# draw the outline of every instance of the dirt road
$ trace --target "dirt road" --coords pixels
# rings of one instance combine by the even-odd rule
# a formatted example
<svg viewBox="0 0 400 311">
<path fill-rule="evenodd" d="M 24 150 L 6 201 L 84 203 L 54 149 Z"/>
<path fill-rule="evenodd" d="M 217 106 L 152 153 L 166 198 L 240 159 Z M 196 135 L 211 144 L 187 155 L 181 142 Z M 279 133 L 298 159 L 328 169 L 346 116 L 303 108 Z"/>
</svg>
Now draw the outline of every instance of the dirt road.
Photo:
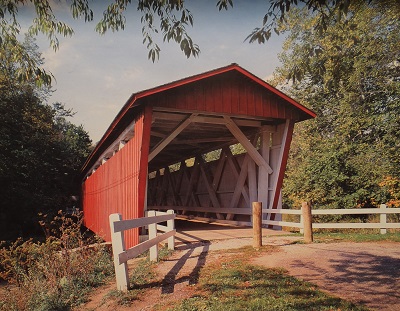
<svg viewBox="0 0 400 311">
<path fill-rule="evenodd" d="M 374 243 L 355 243 L 341 242 L 343 243 L 315 244 L 303 245 L 305 244 L 285 245 L 280 247 L 281 251 L 276 253 L 266 255 L 255 259 L 253 263 L 268 267 L 282 267 L 288 270 L 289 274 L 301 279 L 317 284 L 321 289 L 340 297 L 356 303 L 363 304 L 372 309 L 394 311 L 400 310 L 400 247 L 399 243 L 378 242 Z"/>
<path fill-rule="evenodd" d="M 359 304 L 365 305 L 373 310 L 385 310 L 389 311 L 400 310 L 400 244 L 387 242 L 367 243 L 316 243 L 308 245 L 294 243 L 302 238 L 291 236 L 270 236 L 264 239 L 264 245 L 270 244 L 278 246 L 279 250 L 253 259 L 253 264 L 261 265 L 267 267 L 284 267 L 289 274 L 304 280 L 317 284 L 319 288 L 332 294 Z M 221 250 L 237 248 L 252 244 L 252 239 L 246 237 L 221 240 L 207 240 L 178 245 L 177 250 L 172 257 L 158 265 L 158 271 L 160 287 L 148 289 L 140 301 L 135 301 L 129 309 L 140 310 L 152 310 L 157 303 L 173 305 L 174 301 L 195 295 L 193 285 L 196 284 L 199 274 L 203 266 L 221 256 Z M 114 284 L 99 291 L 91 297 L 92 301 L 81 309 L 92 310 L 128 310 L 109 301 L 104 301 L 104 297 L 116 286 Z"/>
</svg>

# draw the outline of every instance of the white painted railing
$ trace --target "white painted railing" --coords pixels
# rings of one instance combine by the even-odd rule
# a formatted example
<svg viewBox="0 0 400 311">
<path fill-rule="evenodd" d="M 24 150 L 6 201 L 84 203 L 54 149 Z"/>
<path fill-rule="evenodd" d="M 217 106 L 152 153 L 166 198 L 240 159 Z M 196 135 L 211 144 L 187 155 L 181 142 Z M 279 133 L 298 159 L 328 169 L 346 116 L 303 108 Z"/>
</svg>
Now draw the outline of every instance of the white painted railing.
<svg viewBox="0 0 400 311">
<path fill-rule="evenodd" d="M 136 257 L 146 251 L 150 249 L 150 260 L 154 261 L 158 261 L 158 244 L 164 240 L 168 240 L 168 248 L 173 250 L 175 246 L 174 240 L 176 232 L 174 225 L 175 214 L 173 210 L 169 210 L 165 212 L 148 211 L 146 217 L 128 220 L 122 220 L 121 214 L 111 214 L 109 217 L 111 232 L 111 238 L 117 287 L 118 290 L 127 291 L 129 287 L 129 282 L 127 262 L 128 260 Z M 149 235 L 149 240 L 143 242 L 126 250 L 125 245 L 123 232 L 130 229 L 143 227 L 148 225 Z M 157 223 L 167 222 L 167 226 L 164 226 Z M 159 235 L 157 231 L 161 231 L 165 233 Z"/>
<path fill-rule="evenodd" d="M 351 215 L 380 214 L 380 222 L 374 223 L 343 223 L 339 222 L 331 223 L 312 223 L 312 228 L 330 228 L 345 229 L 349 228 L 364 229 L 375 228 L 380 229 L 380 234 L 385 234 L 388 229 L 400 228 L 400 223 L 387 223 L 387 214 L 400 214 L 400 208 L 387 208 L 386 204 L 381 204 L 379 208 L 344 209 L 324 209 L 312 210 L 312 215 L 345 215 L 343 214 Z M 263 213 L 300 215 L 300 222 L 275 221 L 273 220 L 263 220 L 263 224 L 270 225 L 275 225 L 285 227 L 290 227 L 299 228 L 301 232 L 304 227 L 301 210 L 278 209 L 274 210 L 268 209 L 263 209 Z"/>
</svg>

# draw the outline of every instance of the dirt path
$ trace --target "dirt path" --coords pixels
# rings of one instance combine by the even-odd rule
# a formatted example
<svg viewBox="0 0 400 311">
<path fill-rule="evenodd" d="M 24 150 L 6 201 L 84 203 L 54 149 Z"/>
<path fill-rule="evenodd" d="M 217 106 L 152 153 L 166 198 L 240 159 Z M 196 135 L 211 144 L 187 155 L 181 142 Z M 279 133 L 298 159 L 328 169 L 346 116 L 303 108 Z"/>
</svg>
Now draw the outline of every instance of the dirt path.
<svg viewBox="0 0 400 311">
<path fill-rule="evenodd" d="M 277 237 L 264 238 L 264 244 L 279 245 L 280 252 L 269 253 L 253 260 L 254 264 L 270 267 L 282 267 L 288 270 L 289 274 L 316 284 L 323 290 L 335 295 L 354 302 L 363 304 L 374 310 L 400 310 L 400 252 L 399 243 L 346 243 L 314 244 L 308 245 L 292 243 L 299 237 Z M 220 250 L 238 248 L 252 244 L 251 238 L 242 238 L 205 242 L 198 242 L 178 246 L 172 257 L 158 266 L 158 281 L 162 286 L 147 290 L 140 301 L 136 301 L 129 307 L 120 306 L 103 298 L 114 288 L 115 284 L 100 289 L 91 297 L 91 301 L 79 309 L 88 310 L 112 311 L 127 310 L 152 310 L 157 303 L 172 305 L 178 300 L 192 296 L 201 270 L 203 266 L 223 256 L 223 252 L 214 252 Z"/>
<path fill-rule="evenodd" d="M 400 243 L 346 243 L 342 243 L 316 244 L 304 245 L 300 244 L 281 246 L 281 252 L 270 254 L 254 259 L 253 263 L 269 267 L 282 267 L 288 270 L 289 274 L 301 279 L 317 284 L 321 289 L 340 297 L 359 304 L 363 304 L 372 309 L 394 311 L 400 310 Z"/>
</svg>

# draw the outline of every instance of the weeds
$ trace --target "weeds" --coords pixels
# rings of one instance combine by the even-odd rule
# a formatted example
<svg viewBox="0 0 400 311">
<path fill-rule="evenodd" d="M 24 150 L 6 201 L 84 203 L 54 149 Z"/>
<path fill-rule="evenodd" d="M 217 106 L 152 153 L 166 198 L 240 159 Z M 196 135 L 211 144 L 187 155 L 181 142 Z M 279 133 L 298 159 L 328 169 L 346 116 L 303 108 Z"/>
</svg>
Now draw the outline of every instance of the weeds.
<svg viewBox="0 0 400 311">
<path fill-rule="evenodd" d="M 45 242 L 24 241 L 19 239 L 7 247 L 3 246 L 0 250 L 1 269 L 0 276 L 9 283 L 1 295 L 0 310 L 68 310 L 85 301 L 86 295 L 90 288 L 102 284 L 107 277 L 113 274 L 112 259 L 105 246 L 92 239 L 87 239 L 81 231 L 82 218 L 78 215 L 75 219 L 66 217 L 60 214 L 50 222 L 43 220 L 41 224 L 46 234 Z"/>
</svg>

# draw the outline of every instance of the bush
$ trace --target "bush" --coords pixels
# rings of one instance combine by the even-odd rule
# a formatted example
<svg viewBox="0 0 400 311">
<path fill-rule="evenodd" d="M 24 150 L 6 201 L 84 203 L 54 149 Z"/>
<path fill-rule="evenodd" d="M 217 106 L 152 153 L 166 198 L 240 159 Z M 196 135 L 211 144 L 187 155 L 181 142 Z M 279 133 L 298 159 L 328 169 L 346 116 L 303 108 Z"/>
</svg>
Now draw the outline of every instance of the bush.
<svg viewBox="0 0 400 311">
<path fill-rule="evenodd" d="M 42 221 L 41 224 L 46 234 L 45 242 L 35 242 L 31 239 L 26 241 L 18 239 L 9 246 L 3 246 L 0 250 L 0 277 L 6 280 L 9 284 L 1 295 L 0 310 L 68 310 L 85 301 L 86 295 L 90 288 L 102 284 L 107 277 L 113 274 L 112 258 L 105 246 L 95 240 L 86 237 L 81 231 L 82 220 L 80 216 L 72 218 L 60 214 L 50 222 Z"/>
</svg>

